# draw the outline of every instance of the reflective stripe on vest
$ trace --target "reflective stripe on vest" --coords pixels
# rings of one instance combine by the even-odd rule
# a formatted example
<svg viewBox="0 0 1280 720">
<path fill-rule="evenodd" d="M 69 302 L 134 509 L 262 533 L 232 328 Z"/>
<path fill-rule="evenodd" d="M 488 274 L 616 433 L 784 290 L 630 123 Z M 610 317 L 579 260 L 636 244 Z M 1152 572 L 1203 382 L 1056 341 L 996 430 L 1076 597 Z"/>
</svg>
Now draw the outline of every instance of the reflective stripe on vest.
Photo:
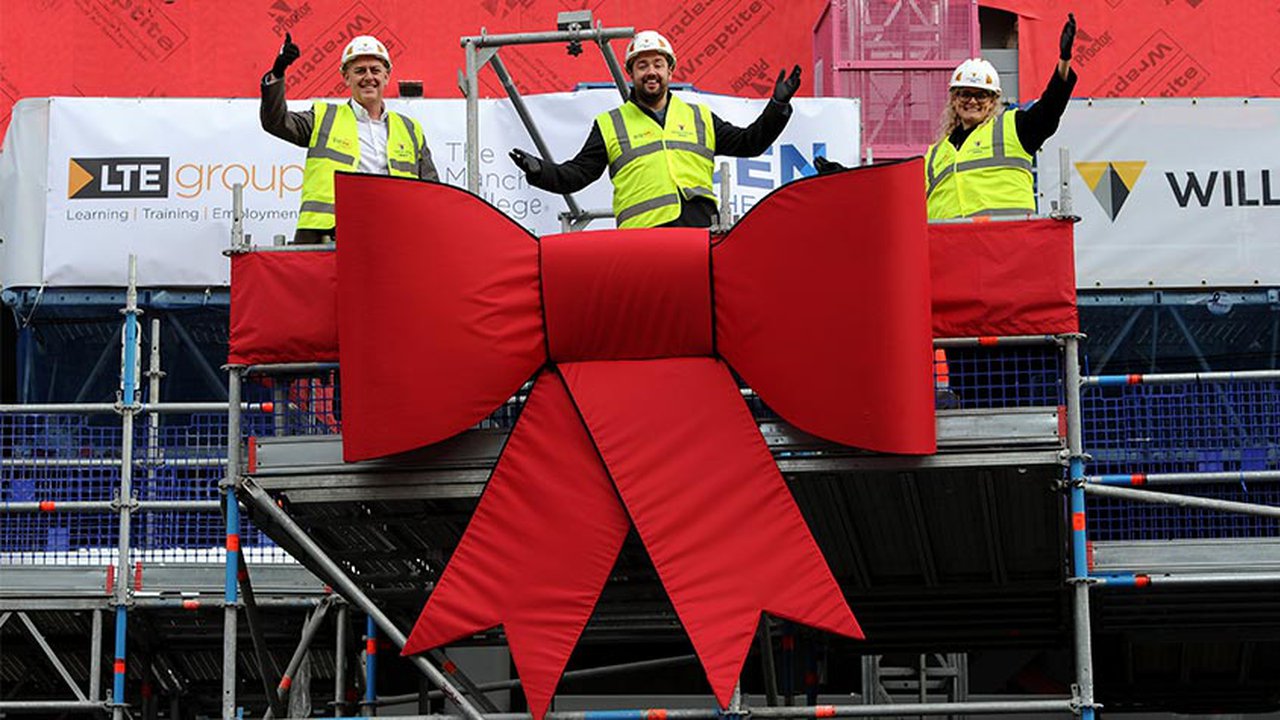
<svg viewBox="0 0 1280 720">
<path fill-rule="evenodd" d="M 714 168 L 715 140 L 710 111 L 702 105 L 691 105 L 672 95 L 668 104 L 664 127 L 659 127 L 650 116 L 632 102 L 596 117 L 596 121 L 606 145 L 609 171 L 614 186 L 613 207 L 618 227 L 654 227 L 679 218 L 682 197 L 687 200 L 700 197 L 716 200 L 711 185 Z"/>
<path fill-rule="evenodd" d="M 975 129 L 958 150 L 945 138 L 930 147 L 927 154 L 926 171 L 926 191 L 928 198 L 928 215 L 930 220 L 981 215 L 1034 213 L 1035 206 L 1032 158 L 1023 148 L 1017 136 L 1014 112 L 1005 112 Z"/>
<path fill-rule="evenodd" d="M 391 117 L 399 120 L 411 141 L 412 151 L 411 161 L 393 159 L 390 154 L 391 137 L 389 127 L 388 146 L 388 164 L 390 174 L 395 175 L 401 174 L 412 177 L 416 177 L 417 171 L 417 162 L 420 155 L 420 149 L 418 135 L 410 118 L 394 113 L 389 113 Z"/>
<path fill-rule="evenodd" d="M 335 226 L 333 173 L 337 171 L 356 171 L 359 165 L 359 137 L 355 113 L 348 103 L 339 104 L 316 102 L 312 106 L 315 120 L 305 166 L 299 216 L 297 226 L 304 229 L 329 230 Z M 417 163 L 425 143 L 421 128 L 416 121 L 397 113 L 388 112 L 387 158 L 389 175 L 404 177 L 417 177 Z"/>
</svg>

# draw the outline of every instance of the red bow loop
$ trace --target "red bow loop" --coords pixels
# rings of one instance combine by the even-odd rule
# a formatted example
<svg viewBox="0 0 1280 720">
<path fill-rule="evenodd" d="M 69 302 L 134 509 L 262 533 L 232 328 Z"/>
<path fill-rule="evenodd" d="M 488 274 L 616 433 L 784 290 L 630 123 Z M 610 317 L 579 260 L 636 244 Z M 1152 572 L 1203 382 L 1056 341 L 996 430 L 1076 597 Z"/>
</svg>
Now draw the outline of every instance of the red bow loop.
<svg viewBox="0 0 1280 720">
<path fill-rule="evenodd" d="M 799 180 L 776 191 L 750 211 L 713 250 L 717 351 L 775 412 L 802 430 L 839 443 L 882 452 L 928 454 L 936 451 L 932 373 L 929 245 L 922 188 L 923 161 L 915 160 Z"/>
<path fill-rule="evenodd" d="M 538 242 L 527 231 L 472 194 L 447 185 L 384 177 L 339 173 L 336 178 L 336 207 L 341 237 L 338 246 L 338 297 L 339 353 L 343 376 L 344 460 L 354 461 L 406 451 L 445 439 L 479 422 L 512 396 L 546 360 L 538 270 Z"/>
</svg>

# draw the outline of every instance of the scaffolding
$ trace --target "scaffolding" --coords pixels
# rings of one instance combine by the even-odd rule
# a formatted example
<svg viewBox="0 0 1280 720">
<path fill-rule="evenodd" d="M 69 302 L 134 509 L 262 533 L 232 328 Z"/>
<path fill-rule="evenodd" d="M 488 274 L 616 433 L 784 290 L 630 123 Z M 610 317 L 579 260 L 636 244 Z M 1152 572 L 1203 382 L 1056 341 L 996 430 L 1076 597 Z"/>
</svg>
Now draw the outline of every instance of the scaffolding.
<svg viewBox="0 0 1280 720">
<path fill-rule="evenodd" d="M 1269 554 L 1280 499 L 1270 497 L 1280 469 L 1274 430 L 1280 423 L 1280 371 L 1083 375 L 1078 336 L 938 339 L 947 352 L 948 408 L 938 410 L 939 455 L 921 458 L 878 457 L 819 441 L 788 426 L 744 388 L 758 424 L 837 576 L 845 584 L 874 640 L 859 651 L 860 691 L 857 704 L 819 705 L 816 684 L 800 688 L 792 681 L 817 648 L 846 653 L 772 619 L 762 624 L 758 656 L 771 677 L 763 703 L 737 713 L 776 717 L 947 715 L 1041 712 L 1089 715 L 1096 707 L 1091 598 L 1196 587 L 1251 589 L 1280 583 L 1280 555 Z M 220 710 L 234 718 L 243 706 L 283 718 L 287 691 L 326 624 L 333 622 L 334 712 L 375 709 L 410 698 L 377 694 L 377 637 L 403 642 L 403 626 L 457 539 L 523 403 L 521 394 L 463 436 L 407 457 L 353 464 L 341 462 L 341 410 L 334 364 L 230 367 L 229 403 L 151 403 L 162 373 L 155 343 L 143 374 L 137 306 L 125 305 L 119 403 L 1 406 L 4 537 L 0 624 L 31 639 L 62 683 L 67 699 L 0 701 L 4 712 L 122 712 L 155 701 L 155 692 L 133 700 L 124 696 L 124 677 L 141 661 L 152 680 L 177 676 L 181 662 L 158 648 L 136 653 L 126 630 L 149 614 L 199 616 L 222 635 Z M 1004 700 L 972 697 L 963 653 L 924 653 L 899 666 L 886 659 L 935 641 L 952 646 L 1057 642 L 1068 626 L 1077 666 L 1077 686 L 1067 694 Z M 638 548 L 626 548 L 620 568 L 628 579 L 604 597 L 586 635 L 602 642 L 680 635 L 669 608 L 655 597 L 652 572 Z M 443 697 L 465 717 L 504 717 L 484 697 L 519 682 L 474 683 L 443 652 L 414 662 L 438 691 L 419 693 L 426 703 Z M 41 613 L 71 613 L 89 638 L 87 656 L 72 660 L 51 643 Z M 278 659 L 269 651 L 262 613 L 285 613 L 297 645 Z M 958 599 L 903 589 L 915 582 L 1002 603 L 1007 618 L 974 611 Z M 350 652 L 351 608 L 366 617 L 364 654 Z M 567 679 L 650 668 L 642 662 L 569 671 Z M 248 695 L 236 677 L 250 666 L 264 687 Z M 413 533 L 393 529 L 402 517 L 438 520 Z M 253 661 L 238 647 L 241 617 L 247 618 Z M 726 711 L 670 708 L 669 716 L 715 717 Z M 982 518 L 968 534 L 939 517 Z M 109 690 L 102 683 L 109 632 L 114 630 Z M 910 548 L 890 563 L 872 547 Z M 365 690 L 363 702 L 350 703 L 345 692 L 354 684 Z M 688 655 L 648 663 L 687 665 Z M 182 699 L 180 680 L 161 692 Z M 165 567 L 189 555 L 200 563 Z M 262 246 L 252 252 L 299 251 Z M 240 519 L 241 503 L 254 524 Z"/>
<path fill-rule="evenodd" d="M 556 31 L 491 35 L 484 32 L 477 36 L 466 36 L 460 39 L 465 58 L 465 72 L 459 75 L 459 87 L 466 101 L 466 166 L 467 188 L 471 193 L 479 193 L 480 143 L 479 74 L 485 66 L 492 68 L 541 158 L 551 163 L 552 155 L 535 121 L 500 55 L 501 47 L 538 44 L 565 44 L 570 55 L 582 54 L 582 43 L 587 42 L 598 47 L 614 84 L 625 103 L 629 94 L 626 78 L 609 41 L 616 39 L 630 39 L 636 33 L 632 27 L 606 28 L 597 22 L 593 27 L 591 10 L 559 12 Z M 564 231 L 583 229 L 593 220 L 613 217 L 612 210 L 593 210 L 581 208 L 571 192 L 562 195 L 567 208 L 560 217 Z"/>
</svg>

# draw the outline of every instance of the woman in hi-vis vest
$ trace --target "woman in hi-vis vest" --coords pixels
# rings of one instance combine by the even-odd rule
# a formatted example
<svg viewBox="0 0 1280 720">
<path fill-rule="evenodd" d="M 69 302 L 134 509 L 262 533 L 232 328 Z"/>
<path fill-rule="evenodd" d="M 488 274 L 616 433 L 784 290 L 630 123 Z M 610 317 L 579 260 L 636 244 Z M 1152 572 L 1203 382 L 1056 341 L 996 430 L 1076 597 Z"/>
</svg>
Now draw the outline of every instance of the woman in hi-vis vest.
<svg viewBox="0 0 1280 720">
<path fill-rule="evenodd" d="M 1056 130 L 1078 77 L 1069 67 L 1077 23 L 1070 13 L 1060 36 L 1060 59 L 1040 99 L 1025 110 L 1004 111 L 1001 101 L 1000 78 L 992 64 L 982 59 L 969 59 L 960 64 L 950 76 L 949 101 L 943 115 L 938 140 L 926 151 L 925 179 L 929 219 L 942 219 L 990 215 L 1028 215 L 1036 212 L 1032 167 L 1034 155 Z"/>
<path fill-rule="evenodd" d="M 952 72 L 949 85 L 949 101 L 943 113 L 938 140 L 926 150 L 925 182 L 929 220 L 996 215 L 1030 215 L 1036 212 L 1032 167 L 1034 155 L 1056 130 L 1077 79 L 1069 64 L 1077 25 L 1071 13 L 1060 35 L 1060 59 L 1040 99 L 1026 110 L 1005 111 L 1000 100 L 1001 93 L 1000 78 L 992 64 L 982 59 L 967 59 Z M 950 385 L 947 351 L 936 347 L 934 361 L 937 404 L 941 409 L 961 407 L 960 395 Z"/>
</svg>

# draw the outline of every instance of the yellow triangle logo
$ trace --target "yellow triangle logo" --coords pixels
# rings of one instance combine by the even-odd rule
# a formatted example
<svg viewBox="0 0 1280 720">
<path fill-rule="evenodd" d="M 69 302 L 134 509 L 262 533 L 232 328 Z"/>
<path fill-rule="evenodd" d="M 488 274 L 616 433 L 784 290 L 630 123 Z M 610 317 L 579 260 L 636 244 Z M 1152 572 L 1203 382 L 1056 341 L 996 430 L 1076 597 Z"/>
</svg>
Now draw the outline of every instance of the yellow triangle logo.
<svg viewBox="0 0 1280 720">
<path fill-rule="evenodd" d="M 1091 191 L 1095 191 L 1100 181 L 1107 169 L 1109 163 L 1105 162 L 1076 162 L 1075 166 L 1079 174 Z M 1136 163 L 1144 167 L 1145 163 Z M 1121 163 L 1124 164 L 1135 164 L 1133 163 Z"/>
<path fill-rule="evenodd" d="M 1127 189 L 1132 190 L 1144 168 L 1147 163 L 1144 161 L 1126 161 L 1110 163 Z"/>
<path fill-rule="evenodd" d="M 74 160 L 69 160 L 69 167 L 68 190 L 68 198 L 75 197 L 77 193 L 94 180 L 94 176 Z"/>
</svg>

